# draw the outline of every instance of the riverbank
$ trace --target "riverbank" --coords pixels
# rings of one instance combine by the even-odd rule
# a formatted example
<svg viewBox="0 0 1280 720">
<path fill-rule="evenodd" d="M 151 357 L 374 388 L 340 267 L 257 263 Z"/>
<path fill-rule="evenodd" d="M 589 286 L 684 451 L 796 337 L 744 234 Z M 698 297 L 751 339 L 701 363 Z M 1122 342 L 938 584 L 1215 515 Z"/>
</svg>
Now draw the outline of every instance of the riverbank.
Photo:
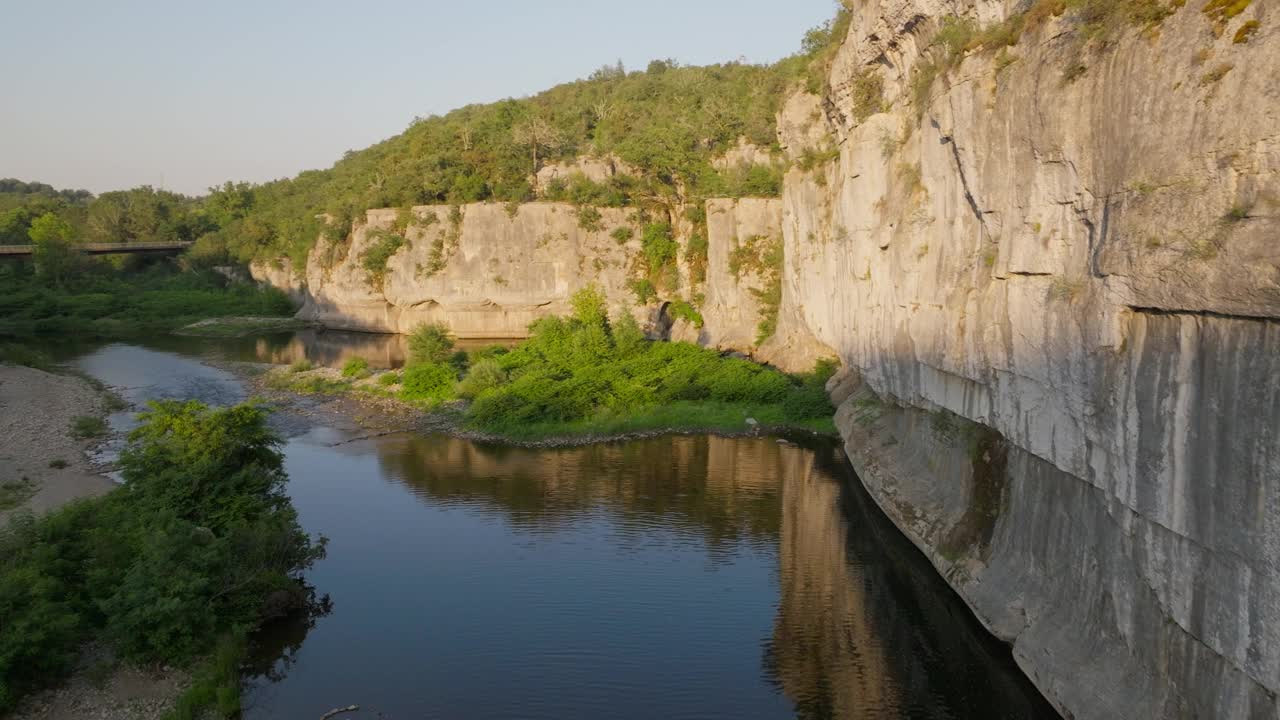
<svg viewBox="0 0 1280 720">
<path fill-rule="evenodd" d="M 27 511 L 42 515 L 77 498 L 99 496 L 111 490 L 115 484 L 98 473 L 86 453 L 107 431 L 102 419 L 108 412 L 108 397 L 90 382 L 77 376 L 57 374 L 34 368 L 15 365 L 0 365 L 0 437 L 5 438 L 0 445 L 0 527 L 17 512 Z"/>
</svg>

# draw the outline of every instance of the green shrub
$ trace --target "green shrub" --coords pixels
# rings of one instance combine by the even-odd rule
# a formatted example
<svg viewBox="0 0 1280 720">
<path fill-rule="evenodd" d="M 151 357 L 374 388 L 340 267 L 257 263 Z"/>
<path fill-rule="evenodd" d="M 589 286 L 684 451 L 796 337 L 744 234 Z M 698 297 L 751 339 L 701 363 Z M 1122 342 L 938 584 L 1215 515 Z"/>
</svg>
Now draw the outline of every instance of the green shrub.
<svg viewBox="0 0 1280 720">
<path fill-rule="evenodd" d="M 406 239 L 399 234 L 379 230 L 369 233 L 374 241 L 361 257 L 361 264 L 371 281 L 381 284 L 386 271 L 387 262 L 407 243 Z"/>
<path fill-rule="evenodd" d="M 647 279 L 638 279 L 634 278 L 628 280 L 626 284 L 628 289 L 633 293 L 636 298 L 637 303 L 641 305 L 646 305 L 657 298 L 658 294 L 652 282 Z"/>
<path fill-rule="evenodd" d="M 452 397 L 453 387 L 458 378 L 456 370 L 452 366 L 442 363 L 420 362 L 407 367 L 402 371 L 400 396 L 406 400 L 433 403 L 437 403 Z"/>
<path fill-rule="evenodd" d="M 219 635 L 241 636 L 261 622 L 268 597 L 286 596 L 306 607 L 308 596 L 298 577 L 323 553 L 323 543 L 303 534 L 284 489 L 285 481 L 279 438 L 267 427 L 265 411 L 251 404 L 213 410 L 198 403 L 153 402 L 119 458 L 125 485 L 102 497 L 75 502 L 38 519 L 27 517 L 0 534 L 0 615 L 6 622 L 0 637 L 0 709 L 6 709 L 23 694 L 69 670 L 81 644 L 93 638 L 111 642 L 125 659 L 143 663 L 183 665 L 210 651 Z"/>
<path fill-rule="evenodd" d="M 367 360 L 361 357 L 353 357 L 346 361 L 341 370 L 341 375 L 345 378 L 361 378 L 366 377 L 369 373 L 369 366 Z"/>
<path fill-rule="evenodd" d="M 500 362 L 494 358 L 486 358 L 473 363 L 465 376 L 456 385 L 456 396 L 471 400 L 490 390 L 497 388 L 507 382 L 507 375 Z"/>
<path fill-rule="evenodd" d="M 634 232 L 632 228 L 625 226 L 621 226 L 614 229 L 610 235 L 618 244 L 623 245 L 630 241 L 634 236 Z"/>
<path fill-rule="evenodd" d="M 788 420 L 795 421 L 833 415 L 835 410 L 826 391 L 826 383 L 834 375 L 838 368 L 836 361 L 830 360 L 819 360 L 813 371 L 802 376 L 800 385 L 789 392 L 783 402 L 783 413 Z"/>
<path fill-rule="evenodd" d="M 71 427 L 71 434 L 78 439 L 86 439 L 102 437 L 107 433 L 108 427 L 105 418 L 94 416 L 77 416 L 72 420 Z"/>
<path fill-rule="evenodd" d="M 420 325 L 409 336 L 408 341 L 411 363 L 439 364 L 448 362 L 454 350 L 455 342 L 451 333 L 445 325 L 438 323 Z"/>
<path fill-rule="evenodd" d="M 594 207 L 588 206 L 582 206 L 577 209 L 578 226 L 582 229 L 590 233 L 595 233 L 603 230 L 602 219 L 602 215 L 599 210 Z"/>
<path fill-rule="evenodd" d="M 547 317 L 534 324 L 530 339 L 506 353 L 474 363 L 470 374 L 458 384 L 459 394 L 475 399 L 467 411 L 467 422 L 475 428 L 509 435 L 536 436 L 543 433 L 589 431 L 601 428 L 654 427 L 673 420 L 670 408 L 681 407 L 691 414 L 676 426 L 697 428 L 699 421 L 738 428 L 749 415 L 771 418 L 773 422 L 828 427 L 831 413 L 821 388 L 829 374 L 795 377 L 743 359 L 723 357 L 715 351 L 683 343 L 648 342 L 634 317 L 625 314 L 611 321 L 593 310 L 570 318 Z"/>
<path fill-rule="evenodd" d="M 310 371 L 314 369 L 314 364 L 309 360 L 304 358 L 295 361 L 288 366 L 288 371 L 291 373 L 296 374 Z"/>
<path fill-rule="evenodd" d="M 389 386 L 399 384 L 401 381 L 401 373 L 397 371 L 391 371 L 379 375 L 377 379 L 380 386 Z"/>
<path fill-rule="evenodd" d="M 704 324 L 704 320 L 700 312 L 692 305 L 686 301 L 680 300 L 671 302 L 668 311 L 673 319 L 685 320 L 698 328 L 702 328 Z"/>
</svg>

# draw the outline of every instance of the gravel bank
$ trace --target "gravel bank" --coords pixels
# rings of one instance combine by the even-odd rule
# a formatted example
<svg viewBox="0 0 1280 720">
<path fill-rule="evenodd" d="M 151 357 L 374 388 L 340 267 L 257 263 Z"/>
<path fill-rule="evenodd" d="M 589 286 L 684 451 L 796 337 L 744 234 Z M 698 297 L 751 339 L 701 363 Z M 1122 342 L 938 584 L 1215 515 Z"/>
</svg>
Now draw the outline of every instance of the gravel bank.
<svg viewBox="0 0 1280 720">
<path fill-rule="evenodd" d="M 77 416 L 100 417 L 106 414 L 104 395 L 80 377 L 54 374 L 22 366 L 0 365 L 0 484 L 19 483 L 26 477 L 33 493 L 8 509 L 0 508 L 0 526 L 14 513 L 26 509 L 41 514 L 77 498 L 103 494 L 115 486 L 110 480 L 96 473 L 84 452 L 96 441 L 88 439 L 78 439 L 72 435 L 72 424 Z M 24 492 L 12 497 L 15 501 L 29 493 Z"/>
</svg>

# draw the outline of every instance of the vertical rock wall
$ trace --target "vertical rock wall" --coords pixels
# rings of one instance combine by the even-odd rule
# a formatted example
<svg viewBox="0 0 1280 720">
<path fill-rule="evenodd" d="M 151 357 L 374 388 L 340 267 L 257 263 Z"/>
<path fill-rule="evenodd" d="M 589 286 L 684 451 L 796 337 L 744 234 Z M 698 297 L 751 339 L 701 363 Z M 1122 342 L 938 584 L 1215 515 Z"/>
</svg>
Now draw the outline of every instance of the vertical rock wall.
<svg viewBox="0 0 1280 720">
<path fill-rule="evenodd" d="M 1276 717 L 1280 676 L 1280 232 L 1280 37 L 1271 6 L 1255 2 L 1217 34 L 1201 2 L 1190 2 L 1156 27 L 1113 27 L 1105 39 L 1085 45 L 1068 18 L 1053 17 L 1005 53 L 973 51 L 913 104 L 911 81 L 944 13 L 995 22 L 1027 3 L 884 0 L 862 4 L 833 68 L 826 97 L 793 97 L 781 122 L 787 152 L 838 147 L 837 159 L 809 173 L 791 170 L 784 189 L 786 264 L 780 336 L 811 337 L 836 351 L 846 365 L 838 419 L 850 457 L 874 497 L 927 554 L 993 632 L 1012 643 L 1019 662 L 1064 714 L 1075 717 Z M 882 79 L 884 108 L 859 120 L 857 87 L 870 73 Z M 1261 27 L 1246 43 L 1233 42 L 1238 26 L 1256 19 Z"/>
</svg>

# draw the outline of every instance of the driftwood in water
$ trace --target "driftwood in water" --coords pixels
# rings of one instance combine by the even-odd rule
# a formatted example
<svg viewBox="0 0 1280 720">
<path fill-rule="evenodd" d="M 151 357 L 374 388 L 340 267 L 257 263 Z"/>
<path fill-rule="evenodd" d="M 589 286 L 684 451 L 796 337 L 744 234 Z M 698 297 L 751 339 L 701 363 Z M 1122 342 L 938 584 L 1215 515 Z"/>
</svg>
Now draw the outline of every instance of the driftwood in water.
<svg viewBox="0 0 1280 720">
<path fill-rule="evenodd" d="M 341 714 L 351 712 L 355 712 L 359 710 L 359 705 L 351 705 L 349 706 L 340 708 L 336 708 L 328 712 L 321 716 L 320 720 L 327 720 Z"/>
</svg>

